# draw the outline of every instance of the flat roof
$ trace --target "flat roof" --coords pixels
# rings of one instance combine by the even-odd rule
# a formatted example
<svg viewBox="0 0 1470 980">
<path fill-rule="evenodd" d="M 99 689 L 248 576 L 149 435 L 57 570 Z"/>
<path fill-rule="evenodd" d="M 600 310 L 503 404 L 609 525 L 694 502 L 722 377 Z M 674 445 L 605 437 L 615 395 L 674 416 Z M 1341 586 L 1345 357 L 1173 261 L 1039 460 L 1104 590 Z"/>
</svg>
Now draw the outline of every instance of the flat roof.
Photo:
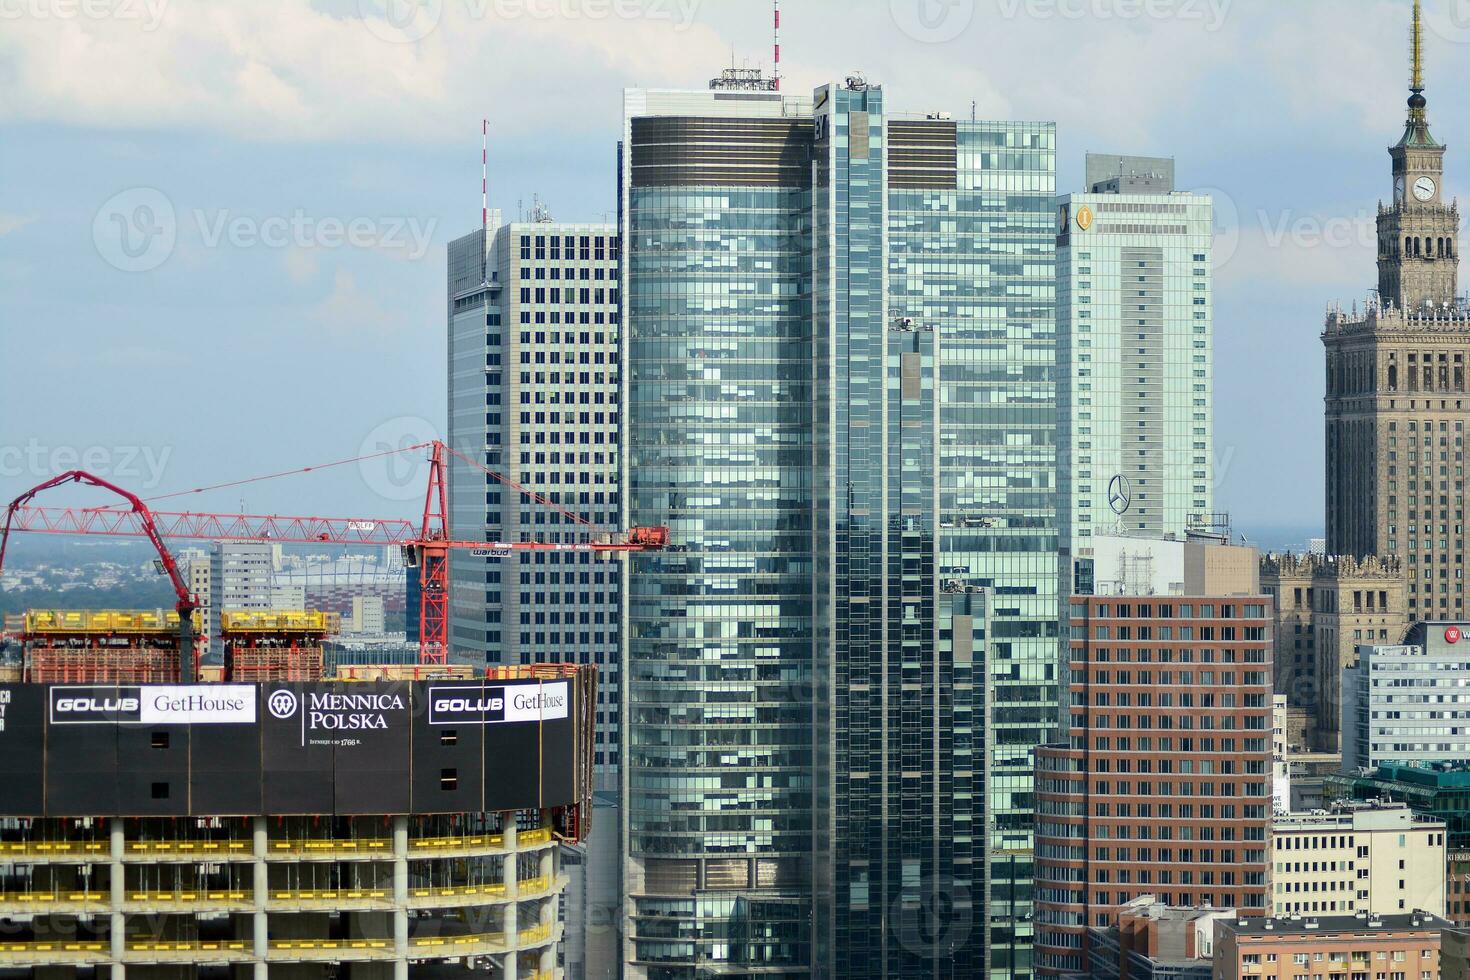
<svg viewBox="0 0 1470 980">
<path fill-rule="evenodd" d="M 1304 916 L 1288 918 L 1253 918 L 1222 922 L 1222 926 L 1229 929 L 1239 936 L 1259 937 L 1277 935 L 1298 935 L 1411 931 L 1415 930 L 1436 931 L 1455 925 L 1448 920 L 1427 912 L 1418 912 L 1362 917 L 1351 915 L 1325 916 Z"/>
</svg>

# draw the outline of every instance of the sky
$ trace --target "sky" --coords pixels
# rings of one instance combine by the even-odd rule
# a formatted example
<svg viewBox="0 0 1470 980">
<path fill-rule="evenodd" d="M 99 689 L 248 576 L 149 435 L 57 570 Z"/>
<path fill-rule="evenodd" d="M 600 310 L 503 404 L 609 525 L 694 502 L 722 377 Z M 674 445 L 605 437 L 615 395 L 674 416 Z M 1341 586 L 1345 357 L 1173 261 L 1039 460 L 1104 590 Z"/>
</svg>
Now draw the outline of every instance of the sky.
<svg viewBox="0 0 1470 980">
<path fill-rule="evenodd" d="M 150 497 L 341 460 L 442 436 L 446 403 L 445 245 L 480 222 L 481 118 L 490 119 L 490 203 L 512 219 L 538 195 L 558 220 L 614 220 L 616 144 L 625 87 L 701 88 L 724 66 L 771 66 L 770 3 L 749 0 L 0 0 L 0 493 L 0 500 L 78 464 Z M 782 88 L 799 93 L 861 70 L 897 110 L 1058 123 L 1058 191 L 1079 190 L 1087 151 L 1176 157 L 1180 188 L 1216 197 L 1216 502 L 1246 531 L 1320 526 L 1323 482 L 1321 329 L 1327 304 L 1360 302 L 1374 283 L 1374 212 L 1391 193 L 1387 148 L 1403 131 L 1410 0 L 786 0 L 782 7 Z M 411 459 L 390 458 L 158 501 L 159 508 L 384 517 L 417 514 L 424 473 Z M 1470 128 L 1470 80 L 1470 0 L 1426 0 L 1428 94 L 1433 132 L 1449 146 L 1447 194 L 1470 184 L 1470 156 L 1456 149 Z M 51 502 L 104 502 L 105 496 L 73 493 Z"/>
</svg>

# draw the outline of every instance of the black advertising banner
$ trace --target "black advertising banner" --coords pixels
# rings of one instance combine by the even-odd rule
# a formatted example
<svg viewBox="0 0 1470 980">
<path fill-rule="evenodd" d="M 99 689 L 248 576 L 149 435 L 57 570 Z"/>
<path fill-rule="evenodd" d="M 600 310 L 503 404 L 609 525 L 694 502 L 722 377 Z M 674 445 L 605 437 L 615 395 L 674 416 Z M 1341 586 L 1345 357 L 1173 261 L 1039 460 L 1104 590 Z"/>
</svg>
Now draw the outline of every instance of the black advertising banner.
<svg viewBox="0 0 1470 980">
<path fill-rule="evenodd" d="M 495 811 L 576 803 L 576 718 L 573 684 L 559 680 L 522 682 L 474 681 L 364 683 L 153 685 L 0 685 L 0 816 L 358 815 Z"/>
<path fill-rule="evenodd" d="M 44 804 L 45 689 L 35 685 L 0 685 L 0 788 L 0 816 L 16 816 L 33 815 L 42 812 Z"/>
</svg>

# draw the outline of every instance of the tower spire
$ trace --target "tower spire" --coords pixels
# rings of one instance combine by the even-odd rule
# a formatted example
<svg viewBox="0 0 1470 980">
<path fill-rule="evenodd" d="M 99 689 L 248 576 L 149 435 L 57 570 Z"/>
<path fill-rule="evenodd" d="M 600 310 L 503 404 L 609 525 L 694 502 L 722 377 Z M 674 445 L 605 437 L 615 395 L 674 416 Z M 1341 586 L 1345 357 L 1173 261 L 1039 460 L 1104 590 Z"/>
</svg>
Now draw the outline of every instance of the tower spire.
<svg viewBox="0 0 1470 980">
<path fill-rule="evenodd" d="M 1423 59 L 1422 4 L 1421 0 L 1414 0 L 1412 36 L 1411 43 L 1412 60 L 1411 79 L 1411 91 L 1419 95 L 1424 90 L 1423 69 Z"/>
</svg>

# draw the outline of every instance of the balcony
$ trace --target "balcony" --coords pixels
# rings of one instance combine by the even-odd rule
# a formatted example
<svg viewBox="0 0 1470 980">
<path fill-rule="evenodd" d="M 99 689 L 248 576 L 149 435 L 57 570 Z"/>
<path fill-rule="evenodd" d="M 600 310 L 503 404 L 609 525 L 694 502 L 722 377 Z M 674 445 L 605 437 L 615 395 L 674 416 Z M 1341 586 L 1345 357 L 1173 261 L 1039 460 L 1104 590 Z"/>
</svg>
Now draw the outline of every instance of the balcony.
<svg viewBox="0 0 1470 980">
<path fill-rule="evenodd" d="M 274 840 L 269 843 L 267 860 L 298 860 L 302 859 L 339 860 L 367 860 L 391 858 L 393 849 L 392 838 L 364 838 L 360 839 L 318 839 Z"/>
</svg>

